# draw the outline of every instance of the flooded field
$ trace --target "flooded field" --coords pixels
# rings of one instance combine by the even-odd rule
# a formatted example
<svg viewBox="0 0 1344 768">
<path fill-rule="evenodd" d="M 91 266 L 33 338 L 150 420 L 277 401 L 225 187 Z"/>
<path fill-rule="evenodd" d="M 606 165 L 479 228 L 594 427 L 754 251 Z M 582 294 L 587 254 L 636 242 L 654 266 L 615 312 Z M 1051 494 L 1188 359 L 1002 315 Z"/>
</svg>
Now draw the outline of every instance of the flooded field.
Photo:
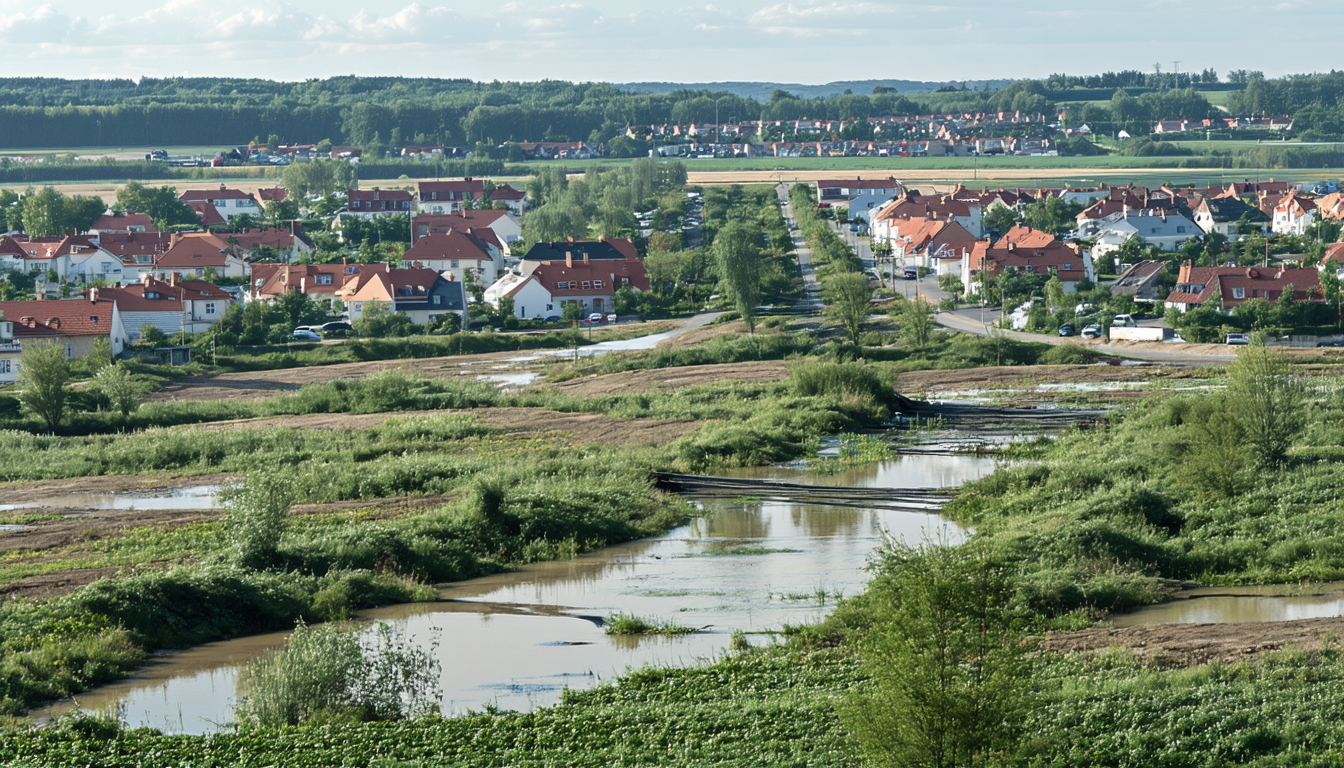
<svg viewBox="0 0 1344 768">
<path fill-rule="evenodd" d="M 102 510 L 196 510 L 222 508 L 222 503 L 216 498 L 221 488 L 215 484 L 155 490 L 138 493 L 130 492 L 108 493 L 70 493 L 48 496 L 38 501 L 13 504 L 0 504 L 0 512 L 41 509 Z"/>
<path fill-rule="evenodd" d="M 753 633 L 752 643 L 772 642 L 770 632 L 822 618 L 840 596 L 857 594 L 868 580 L 864 565 L 885 534 L 914 543 L 926 538 L 960 541 L 966 533 L 934 514 L 809 503 L 738 500 L 706 502 L 705 513 L 663 536 L 610 548 L 570 561 L 539 564 L 518 571 L 447 585 L 436 603 L 394 606 L 361 614 L 361 620 L 390 622 L 396 630 L 433 647 L 442 669 L 443 712 L 458 713 L 491 705 L 520 711 L 555 703 L 565 688 L 586 689 L 644 664 L 686 666 L 725 650 L 733 629 Z M 155 659 L 138 677 L 80 695 L 78 705 L 91 710 L 112 710 L 126 723 L 184 733 L 210 733 L 231 721 L 238 664 L 283 643 L 283 633 L 212 644 Z M 769 468 L 738 471 L 735 476 L 831 486 L 907 489 L 958 486 L 994 470 L 992 457 L 918 455 L 816 477 L 803 469 Z M 617 611 L 703 630 L 676 638 L 607 636 L 601 624 Z M 68 702 L 34 714 L 47 718 L 74 706 Z"/>
<path fill-rule="evenodd" d="M 1215 624 L 1276 622 L 1344 616 L 1344 584 L 1333 583 L 1305 587 L 1275 586 L 1228 588 L 1210 588 L 1195 591 L 1191 597 L 1172 601 L 1116 617 L 1112 623 L 1117 627 L 1132 627 L 1166 623 L 1210 623 Z"/>
</svg>

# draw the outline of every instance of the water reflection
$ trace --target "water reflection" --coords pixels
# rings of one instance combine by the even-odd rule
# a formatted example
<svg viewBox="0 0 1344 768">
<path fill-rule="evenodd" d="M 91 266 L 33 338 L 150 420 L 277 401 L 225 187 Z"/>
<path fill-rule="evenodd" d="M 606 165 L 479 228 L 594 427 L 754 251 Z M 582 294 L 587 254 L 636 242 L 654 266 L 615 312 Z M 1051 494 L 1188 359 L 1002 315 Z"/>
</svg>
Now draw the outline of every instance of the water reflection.
<svg viewBox="0 0 1344 768">
<path fill-rule="evenodd" d="M 73 493 L 53 495 L 36 502 L 12 504 L 0 504 L 0 512 L 46 508 L 96 510 L 186 510 L 215 509 L 224 506 L 217 496 L 222 487 L 214 485 L 204 485 L 151 491 L 140 494 L 132 492 L 112 493 Z"/>
<path fill-rule="evenodd" d="M 565 688 L 588 688 L 642 665 L 690 665 L 723 651 L 733 630 L 764 631 L 817 620 L 833 607 L 836 595 L 853 595 L 864 589 L 867 558 L 886 533 L 913 543 L 928 537 L 960 541 L 966 533 L 932 513 L 742 500 L 706 503 L 706 514 L 660 537 L 609 548 L 571 561 L 535 564 L 514 572 L 448 585 L 437 603 L 395 606 L 364 613 L 360 618 L 388 622 L 414 638 L 439 637 L 436 652 L 443 670 L 444 712 L 457 713 L 490 705 L 522 710 L 555 703 Z M 211 732 L 231 719 L 236 665 L 279 644 L 282 634 L 213 644 L 159 659 L 137 678 L 81 695 L 79 704 L 91 710 L 114 708 L 128 724 L 191 733 Z M 769 478 L 814 484 L 901 488 L 958 485 L 993 471 L 993 459 L 971 456 L 905 456 L 882 464 L 817 477 L 800 470 L 775 468 L 737 472 L 736 476 Z M 607 637 L 600 622 L 615 611 L 705 629 L 702 633 L 674 638 Z"/>
<path fill-rule="evenodd" d="M 1324 595 L 1268 596 L 1216 596 L 1177 600 L 1115 617 L 1113 624 L 1118 627 L 1140 626 L 1163 623 L 1233 623 L 1272 622 L 1344 616 L 1344 592 Z"/>
</svg>

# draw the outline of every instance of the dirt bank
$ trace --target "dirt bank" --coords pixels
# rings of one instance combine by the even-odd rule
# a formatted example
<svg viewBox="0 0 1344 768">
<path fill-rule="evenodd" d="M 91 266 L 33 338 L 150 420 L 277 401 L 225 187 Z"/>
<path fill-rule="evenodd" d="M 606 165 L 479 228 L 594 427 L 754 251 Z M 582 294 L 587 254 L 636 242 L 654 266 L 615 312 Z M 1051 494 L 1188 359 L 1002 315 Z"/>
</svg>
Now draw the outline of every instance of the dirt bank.
<svg viewBox="0 0 1344 768">
<path fill-rule="evenodd" d="M 1045 649 L 1066 653 L 1096 653 L 1115 646 L 1129 648 L 1140 658 L 1175 667 L 1191 666 L 1210 663 L 1230 663 L 1249 657 L 1287 647 L 1314 650 L 1335 644 L 1344 632 L 1344 617 L 1278 622 L 1223 624 L 1162 624 L 1118 629 L 1101 627 L 1047 636 L 1041 643 Z"/>
<path fill-rule="evenodd" d="M 695 386 L 730 381 L 750 383 L 781 381 L 788 378 L 788 366 L 785 362 L 770 361 L 709 365 L 632 371 L 588 376 L 545 386 L 560 392 L 584 398 L 635 393 L 664 392 Z"/>
</svg>

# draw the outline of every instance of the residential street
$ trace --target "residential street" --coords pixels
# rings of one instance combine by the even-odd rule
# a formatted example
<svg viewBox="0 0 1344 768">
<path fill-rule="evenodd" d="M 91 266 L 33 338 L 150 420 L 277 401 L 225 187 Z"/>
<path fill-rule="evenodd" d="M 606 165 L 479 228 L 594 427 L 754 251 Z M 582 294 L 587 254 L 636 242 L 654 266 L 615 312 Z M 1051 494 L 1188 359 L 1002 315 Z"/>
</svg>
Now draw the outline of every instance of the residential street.
<svg viewBox="0 0 1344 768">
<path fill-rule="evenodd" d="M 1146 361 L 1199 366 L 1228 364 L 1236 355 L 1236 347 L 1227 347 L 1227 354 L 1194 354 L 1183 349 L 1181 344 L 1164 345 L 1164 350 L 1144 349 L 1085 341 L 1078 337 L 1061 337 L 1051 334 L 1035 334 L 1001 329 L 1002 335 L 1015 340 L 1059 345 L 1069 343 L 1082 344 L 1101 352 Z M 992 323 L 1000 317 L 999 309 L 983 309 L 983 320 L 980 306 L 937 313 L 937 322 L 946 328 L 981 336 L 989 336 Z M 1205 350 L 1210 345 L 1201 345 Z"/>
<path fill-rule="evenodd" d="M 788 196 L 789 186 L 781 184 L 776 187 L 777 193 L 782 202 L 782 213 L 791 230 L 791 237 L 798 260 L 804 284 L 804 297 L 799 306 L 810 311 L 819 311 L 824 307 L 821 298 L 820 289 L 810 257 L 810 251 L 799 233 L 795 232 L 797 222 L 793 214 Z"/>
</svg>

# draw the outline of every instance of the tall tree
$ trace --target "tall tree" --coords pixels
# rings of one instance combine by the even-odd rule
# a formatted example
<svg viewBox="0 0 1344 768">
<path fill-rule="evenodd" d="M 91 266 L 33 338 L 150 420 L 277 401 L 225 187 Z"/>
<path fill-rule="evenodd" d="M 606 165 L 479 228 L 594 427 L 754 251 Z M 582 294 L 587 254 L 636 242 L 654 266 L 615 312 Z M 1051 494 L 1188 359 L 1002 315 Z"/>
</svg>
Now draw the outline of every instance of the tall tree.
<svg viewBox="0 0 1344 768">
<path fill-rule="evenodd" d="M 21 356 L 17 379 L 21 387 L 20 400 L 24 407 L 43 421 L 49 430 L 55 430 L 63 419 L 66 407 L 68 391 L 66 386 L 72 375 L 63 345 L 47 342 L 26 344 Z"/>
<path fill-rule="evenodd" d="M 1306 389 L 1300 379 L 1292 374 L 1289 361 L 1283 353 L 1265 346 L 1262 339 L 1257 338 L 1240 352 L 1237 359 L 1229 368 L 1229 395 L 1237 405 L 1236 411 L 1244 429 L 1246 439 L 1260 463 L 1269 466 L 1281 466 L 1286 462 L 1289 449 L 1306 424 L 1305 413 Z"/>
<path fill-rule="evenodd" d="M 823 283 L 822 294 L 826 315 L 843 327 L 851 343 L 857 344 L 865 321 L 869 312 L 873 292 L 866 275 L 855 272 L 833 275 Z"/>
<path fill-rule="evenodd" d="M 750 332 L 754 333 L 756 318 L 756 308 L 759 303 L 761 288 L 760 267 L 762 234 L 755 227 L 737 222 L 729 222 L 716 234 L 712 247 L 715 256 L 717 269 L 723 290 L 734 302 L 740 314 L 747 324 Z"/>
</svg>

